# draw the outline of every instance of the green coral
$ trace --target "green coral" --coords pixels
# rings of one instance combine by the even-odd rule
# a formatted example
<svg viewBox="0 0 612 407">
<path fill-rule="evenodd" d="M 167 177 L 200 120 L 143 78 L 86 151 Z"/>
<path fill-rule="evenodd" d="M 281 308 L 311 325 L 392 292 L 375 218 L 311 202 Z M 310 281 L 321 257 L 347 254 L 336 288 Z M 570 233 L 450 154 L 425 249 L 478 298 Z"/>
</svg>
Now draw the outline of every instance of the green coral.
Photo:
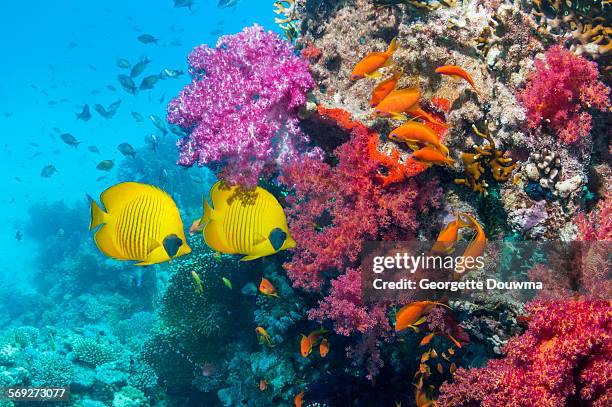
<svg viewBox="0 0 612 407">
<path fill-rule="evenodd" d="M 98 342 L 96 339 L 90 338 L 78 338 L 73 344 L 73 354 L 75 359 L 93 366 L 98 366 L 111 361 L 114 359 L 112 348 L 107 344 Z"/>
<path fill-rule="evenodd" d="M 120 391 L 115 393 L 112 404 L 113 407 L 146 407 L 151 406 L 148 399 L 141 390 L 135 388 L 130 386 L 124 386 Z"/>
<path fill-rule="evenodd" d="M 73 365 L 64 357 L 56 353 L 44 353 L 34 360 L 32 364 L 31 371 L 32 380 L 31 381 L 33 386 L 55 386 L 59 387 L 63 386 L 67 386 L 72 382 L 74 373 Z"/>
</svg>

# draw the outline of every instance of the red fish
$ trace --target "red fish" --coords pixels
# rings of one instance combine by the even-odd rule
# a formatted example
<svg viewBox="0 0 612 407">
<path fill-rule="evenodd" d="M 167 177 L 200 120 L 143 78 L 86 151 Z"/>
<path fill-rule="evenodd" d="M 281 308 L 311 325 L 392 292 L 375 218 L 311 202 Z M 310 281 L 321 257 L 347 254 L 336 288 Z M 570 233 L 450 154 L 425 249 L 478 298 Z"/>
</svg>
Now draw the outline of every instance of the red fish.
<svg viewBox="0 0 612 407">
<path fill-rule="evenodd" d="M 470 74 L 462 68 L 454 65 L 447 65 L 439 67 L 434 72 L 444 75 L 448 75 L 454 78 L 459 78 L 463 79 L 468 82 L 473 89 L 478 95 L 482 97 L 482 95 L 476 88 L 473 80 Z"/>
<path fill-rule="evenodd" d="M 295 407 L 302 407 L 304 394 L 304 390 L 303 390 L 298 394 L 296 395 L 294 399 L 294 403 Z"/>
<path fill-rule="evenodd" d="M 368 54 L 356 64 L 351 74 L 351 80 L 355 81 L 367 77 L 376 77 L 381 75 L 377 71 L 383 67 L 389 65 L 389 60 L 398 48 L 396 38 L 394 38 L 385 52 L 372 52 Z"/>
</svg>

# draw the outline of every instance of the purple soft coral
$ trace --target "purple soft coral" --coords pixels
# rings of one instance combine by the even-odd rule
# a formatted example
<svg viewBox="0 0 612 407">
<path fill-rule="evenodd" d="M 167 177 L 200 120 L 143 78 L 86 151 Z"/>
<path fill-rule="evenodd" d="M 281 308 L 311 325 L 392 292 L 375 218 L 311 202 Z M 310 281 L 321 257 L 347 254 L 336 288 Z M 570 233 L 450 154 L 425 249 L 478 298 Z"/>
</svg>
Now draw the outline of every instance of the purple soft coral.
<svg viewBox="0 0 612 407">
<path fill-rule="evenodd" d="M 247 27 L 238 34 L 220 37 L 215 49 L 201 44 L 191 52 L 188 59 L 192 80 L 168 106 L 168 122 L 191 130 L 190 136 L 179 141 L 180 155 L 179 164 L 189 166 L 195 163 L 211 165 L 221 169 L 221 175 L 228 182 L 251 186 L 256 185 L 259 176 L 264 172 L 274 170 L 276 164 L 283 164 L 295 160 L 299 155 L 299 150 L 309 141 L 299 128 L 296 113 L 297 108 L 306 102 L 306 94 L 314 85 L 307 62 L 295 55 L 290 44 L 272 32 L 265 32 L 261 26 Z"/>
</svg>

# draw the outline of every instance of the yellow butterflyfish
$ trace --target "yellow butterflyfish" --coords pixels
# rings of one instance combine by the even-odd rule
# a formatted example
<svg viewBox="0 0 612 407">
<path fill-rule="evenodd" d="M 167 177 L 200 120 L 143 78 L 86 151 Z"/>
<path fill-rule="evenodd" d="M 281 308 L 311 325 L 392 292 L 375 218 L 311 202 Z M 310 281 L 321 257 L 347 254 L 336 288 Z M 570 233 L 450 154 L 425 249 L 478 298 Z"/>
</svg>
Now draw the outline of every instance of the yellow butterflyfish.
<svg viewBox="0 0 612 407">
<path fill-rule="evenodd" d="M 206 198 L 203 199 L 203 216 L 199 224 L 204 226 L 203 231 L 204 240 L 213 250 L 227 254 L 241 254 L 246 255 L 240 260 L 247 261 L 274 254 L 282 250 L 295 247 L 296 243 L 289 233 L 285 215 L 281 206 L 275 197 L 263 188 L 258 187 L 248 195 L 253 198 L 246 200 L 240 199 L 236 186 L 230 187 L 223 186 L 220 181 L 213 185 L 210 192 L 212 208 Z"/>
<path fill-rule="evenodd" d="M 94 236 L 95 243 L 104 254 L 112 258 L 120 260 L 135 260 L 140 262 L 135 265 L 141 266 L 161 263 L 191 252 L 191 248 L 187 245 L 182 222 L 176 204 L 168 194 L 155 186 L 133 182 L 124 182 L 111 187 L 102 193 L 100 199 L 105 211 L 90 197 L 91 203 L 91 214 L 90 231 L 102 225 Z"/>
</svg>

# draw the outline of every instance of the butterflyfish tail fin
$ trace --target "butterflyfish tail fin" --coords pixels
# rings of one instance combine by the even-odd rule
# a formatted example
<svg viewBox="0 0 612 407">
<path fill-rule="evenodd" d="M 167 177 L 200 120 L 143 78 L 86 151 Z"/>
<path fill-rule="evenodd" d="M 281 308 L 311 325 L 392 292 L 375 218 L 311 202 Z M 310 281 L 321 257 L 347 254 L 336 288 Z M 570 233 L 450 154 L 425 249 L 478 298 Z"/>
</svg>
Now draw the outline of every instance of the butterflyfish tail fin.
<svg viewBox="0 0 612 407">
<path fill-rule="evenodd" d="M 87 195 L 90 201 L 91 205 L 91 217 L 89 229 L 92 230 L 102 224 L 106 223 L 108 220 L 108 214 L 103 211 L 97 203 L 91 196 Z"/>
</svg>

